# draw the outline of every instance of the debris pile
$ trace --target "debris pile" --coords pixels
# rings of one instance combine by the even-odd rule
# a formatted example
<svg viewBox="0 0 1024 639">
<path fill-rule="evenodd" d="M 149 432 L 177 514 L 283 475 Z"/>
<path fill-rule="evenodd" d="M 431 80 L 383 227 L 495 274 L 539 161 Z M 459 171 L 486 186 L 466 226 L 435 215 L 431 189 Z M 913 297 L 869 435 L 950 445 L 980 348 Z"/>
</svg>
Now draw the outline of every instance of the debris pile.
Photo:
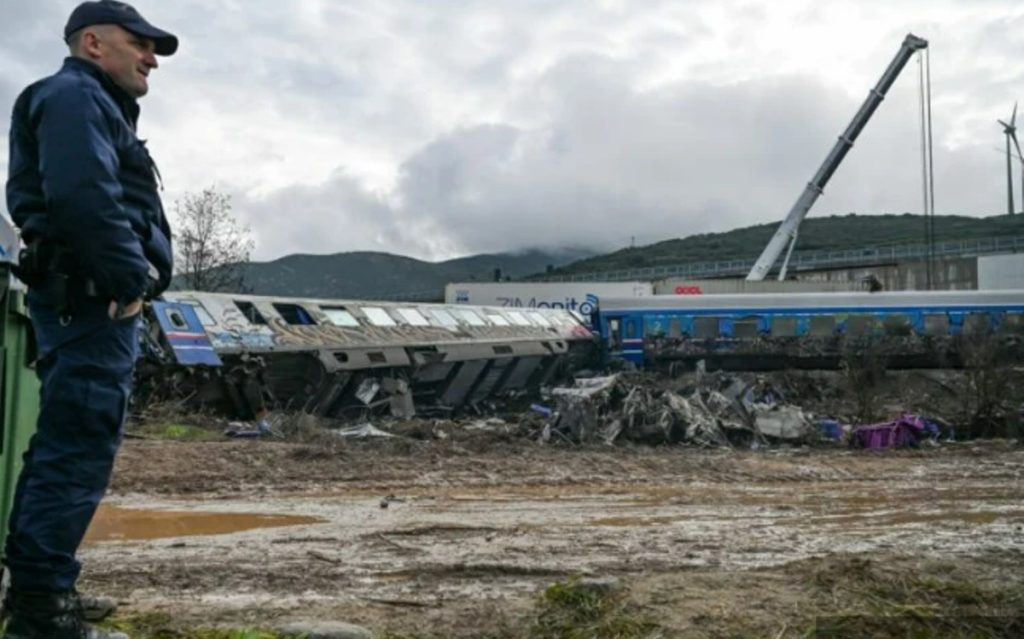
<svg viewBox="0 0 1024 639">
<path fill-rule="evenodd" d="M 552 389 L 550 394 L 555 406 L 541 435 L 541 442 L 557 438 L 576 443 L 598 441 L 610 444 L 620 440 L 638 443 L 657 444 L 686 442 L 702 446 L 753 446 L 783 442 L 804 443 L 817 438 L 812 416 L 796 406 L 784 403 L 773 389 L 756 384 L 749 384 L 737 379 L 721 390 L 699 387 L 686 394 L 645 384 L 634 376 L 617 375 L 578 379 L 573 386 Z"/>
<path fill-rule="evenodd" d="M 476 448 L 517 441 L 537 441 L 541 443 L 666 445 L 683 444 L 704 447 L 762 448 L 781 445 L 830 444 L 866 449 L 914 447 L 944 436 L 953 437 L 953 427 L 942 419 L 909 412 L 891 421 L 861 425 L 827 384 L 807 384 L 803 377 L 737 375 L 721 371 L 710 373 L 698 369 L 697 375 L 684 381 L 633 371 L 575 379 L 571 385 L 544 389 L 540 399 L 519 393 L 473 405 L 474 415 L 432 417 L 414 412 L 408 385 L 387 380 L 363 380 L 356 393 L 364 408 L 346 420 L 316 418 L 316 429 L 332 439 L 391 439 L 395 442 L 451 439 L 454 445 Z M 298 432 L 281 413 L 267 413 L 255 423 L 231 422 L 224 434 L 230 437 L 289 439 Z"/>
</svg>

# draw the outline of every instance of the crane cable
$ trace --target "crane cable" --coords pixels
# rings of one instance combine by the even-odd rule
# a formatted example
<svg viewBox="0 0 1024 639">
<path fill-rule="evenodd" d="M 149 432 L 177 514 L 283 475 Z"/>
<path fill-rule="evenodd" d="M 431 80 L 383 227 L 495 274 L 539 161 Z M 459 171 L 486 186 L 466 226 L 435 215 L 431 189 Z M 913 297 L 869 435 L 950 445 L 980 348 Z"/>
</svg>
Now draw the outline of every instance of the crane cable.
<svg viewBox="0 0 1024 639">
<path fill-rule="evenodd" d="M 929 176 L 928 181 L 930 190 L 929 199 L 930 209 L 928 217 L 928 256 L 929 272 L 935 272 L 935 246 L 936 242 L 935 223 L 935 185 L 933 156 L 932 109 L 931 75 L 930 66 L 930 49 L 925 49 L 927 109 L 928 166 Z"/>
</svg>

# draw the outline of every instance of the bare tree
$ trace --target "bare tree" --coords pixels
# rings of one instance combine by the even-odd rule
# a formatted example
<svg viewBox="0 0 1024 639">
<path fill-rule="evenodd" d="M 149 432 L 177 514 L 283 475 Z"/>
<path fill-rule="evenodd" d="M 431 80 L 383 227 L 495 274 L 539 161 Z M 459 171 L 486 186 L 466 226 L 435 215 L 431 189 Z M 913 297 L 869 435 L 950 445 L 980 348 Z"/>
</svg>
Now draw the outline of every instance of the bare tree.
<svg viewBox="0 0 1024 639">
<path fill-rule="evenodd" d="M 241 226 L 231 212 L 230 196 L 216 191 L 212 186 L 198 193 L 187 193 L 174 203 L 177 220 L 177 231 L 175 235 L 176 270 L 180 285 L 188 290 L 244 292 L 244 268 L 255 245 L 250 236 L 250 228 Z"/>
</svg>

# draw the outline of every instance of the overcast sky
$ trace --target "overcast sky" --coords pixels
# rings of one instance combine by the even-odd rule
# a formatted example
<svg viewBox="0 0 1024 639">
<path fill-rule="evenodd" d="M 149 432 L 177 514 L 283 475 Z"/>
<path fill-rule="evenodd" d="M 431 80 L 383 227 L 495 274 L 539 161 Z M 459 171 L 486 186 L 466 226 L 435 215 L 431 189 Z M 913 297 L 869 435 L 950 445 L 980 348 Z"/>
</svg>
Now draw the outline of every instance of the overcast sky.
<svg viewBox="0 0 1024 639">
<path fill-rule="evenodd" d="M 931 41 L 937 212 L 983 216 L 1006 211 L 1004 140 L 997 118 L 1007 119 L 1024 89 L 1024 4 L 1018 0 L 210 0 L 138 0 L 135 5 L 150 21 L 179 35 L 181 48 L 152 74 L 139 128 L 163 171 L 167 209 L 182 193 L 212 186 L 231 195 L 238 218 L 252 227 L 258 260 L 290 254 L 374 249 L 434 260 L 481 252 L 572 245 L 605 249 L 649 242 L 782 219 L 910 31 Z M 922 211 L 917 63 L 909 64 L 810 215 Z M 74 0 L 0 0 L 0 108 L 8 112 L 22 86 L 57 69 L 65 52 L 60 36 Z M 6 129 L 0 168 L 7 175 Z M 1017 209 L 1022 209 L 1017 165 Z"/>
</svg>

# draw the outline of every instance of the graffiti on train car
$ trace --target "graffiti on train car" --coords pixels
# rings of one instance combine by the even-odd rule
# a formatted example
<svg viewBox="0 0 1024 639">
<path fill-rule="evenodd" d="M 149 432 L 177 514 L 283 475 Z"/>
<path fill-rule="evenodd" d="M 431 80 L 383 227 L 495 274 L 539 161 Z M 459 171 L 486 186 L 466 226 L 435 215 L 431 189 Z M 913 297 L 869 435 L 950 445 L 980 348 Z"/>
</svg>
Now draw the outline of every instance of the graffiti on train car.
<svg viewBox="0 0 1024 639">
<path fill-rule="evenodd" d="M 490 338 L 519 339 L 576 339 L 589 337 L 589 332 L 579 324 L 542 327 L 504 326 L 467 326 L 463 324 L 452 326 L 416 326 L 396 321 L 393 326 L 377 326 L 365 323 L 357 327 L 345 327 L 332 324 L 326 315 L 314 307 L 307 309 L 316 324 L 298 325 L 289 323 L 282 318 L 270 314 L 269 309 L 260 309 L 267 324 L 255 325 L 248 321 L 238 309 L 225 306 L 219 316 L 211 312 L 217 327 L 226 329 L 210 331 L 215 344 L 224 347 L 258 348 L 285 347 L 318 348 L 369 346 L 390 343 L 403 343 L 427 345 L 458 341 L 470 341 Z"/>
<path fill-rule="evenodd" d="M 410 415 L 420 409 L 453 411 L 495 395 L 536 389 L 546 381 L 575 367 L 575 362 L 593 356 L 597 351 L 592 333 L 569 311 L 555 309 L 520 311 L 481 307 L 384 302 L 314 300 L 188 292 L 165 293 L 164 307 L 186 306 L 193 309 L 222 365 L 202 370 L 187 365 L 167 339 L 155 352 L 173 353 L 178 363 L 139 367 L 150 375 L 138 386 L 158 395 L 186 398 L 203 406 L 214 406 L 237 417 L 258 415 L 272 407 L 297 407 L 318 415 L 333 416 L 384 404 L 394 415 Z"/>
</svg>

